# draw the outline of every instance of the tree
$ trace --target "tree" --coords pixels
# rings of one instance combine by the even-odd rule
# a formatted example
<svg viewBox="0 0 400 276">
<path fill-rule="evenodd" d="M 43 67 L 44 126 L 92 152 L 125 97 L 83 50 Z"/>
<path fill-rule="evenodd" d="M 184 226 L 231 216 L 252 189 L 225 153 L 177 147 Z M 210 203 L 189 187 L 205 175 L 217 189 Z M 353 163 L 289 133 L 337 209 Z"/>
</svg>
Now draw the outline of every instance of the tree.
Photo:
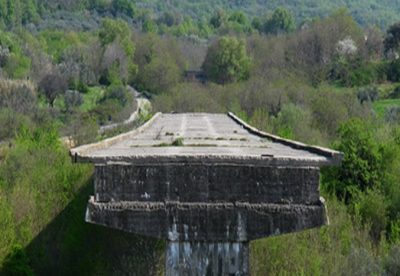
<svg viewBox="0 0 400 276">
<path fill-rule="evenodd" d="M 126 0 L 113 0 L 112 3 L 112 13 L 113 11 L 114 15 L 117 15 L 117 13 L 122 13 L 130 17 L 133 17 L 135 13 L 136 8 L 134 3 L 132 1 Z"/>
<path fill-rule="evenodd" d="M 225 36 L 220 39 L 209 47 L 206 57 L 202 66 L 202 68 L 209 79 L 218 83 L 222 84 L 248 79 L 251 64 L 251 60 L 246 53 L 246 49 L 245 42 L 234 37 Z"/>
<path fill-rule="evenodd" d="M 164 12 L 164 14 L 158 19 L 158 23 L 160 24 L 164 24 L 169 27 L 176 25 L 178 25 L 182 22 L 182 18 L 180 14 L 167 11 L 168 12 Z"/>
<path fill-rule="evenodd" d="M 294 18 L 291 12 L 284 8 L 278 8 L 274 10 L 274 11 L 271 18 L 265 23 L 264 31 L 267 33 L 272 33 L 276 34 L 281 33 L 285 33 L 292 32 L 296 27 Z"/>
<path fill-rule="evenodd" d="M 218 28 L 226 21 L 226 16 L 224 12 L 225 11 L 219 10 L 214 13 L 210 20 L 210 24 L 215 28 L 217 29 Z"/>
<path fill-rule="evenodd" d="M 103 47 L 103 51 L 102 74 L 101 78 L 110 83 L 114 81 L 126 83 L 132 80 L 137 71 L 137 67 L 133 62 L 135 50 L 135 45 L 132 40 L 132 34 L 128 24 L 124 21 L 120 20 L 104 19 L 99 34 L 100 41 Z"/>
<path fill-rule="evenodd" d="M 237 23 L 241 25 L 248 25 L 249 23 L 247 17 L 244 13 L 240 11 L 236 11 L 229 16 L 228 21 L 236 22 Z"/>
<path fill-rule="evenodd" d="M 400 22 L 397 22 L 388 28 L 386 36 L 384 40 L 384 46 L 385 54 L 388 55 L 391 53 L 396 53 L 400 45 Z"/>
<path fill-rule="evenodd" d="M 67 88 L 67 80 L 59 73 L 50 73 L 46 75 L 45 75 L 43 79 L 40 81 L 39 85 L 39 89 L 44 95 L 52 108 L 54 106 L 54 102 L 57 96 L 63 93 Z"/>
<path fill-rule="evenodd" d="M 345 199 L 347 203 L 358 191 L 364 191 L 378 187 L 383 177 L 384 169 L 382 166 L 382 150 L 380 146 L 375 140 L 372 135 L 372 131 L 369 125 L 358 119 L 353 119 L 342 125 L 339 130 L 339 141 L 335 147 L 344 153 L 344 157 L 340 167 L 332 169 L 326 174 L 324 174 L 326 187 L 328 191 L 336 194 L 341 199 Z"/>
<path fill-rule="evenodd" d="M 150 63 L 145 66 L 142 75 L 141 80 L 146 89 L 153 93 L 157 93 L 166 92 L 178 83 L 180 76 L 180 72 L 179 68 L 176 64 L 173 59 L 168 56 L 163 57 L 157 57 L 152 59 Z"/>
<path fill-rule="evenodd" d="M 110 19 L 107 18 L 102 21 L 102 25 L 99 33 L 99 37 L 101 42 L 103 46 L 108 44 L 118 39 L 119 40 L 124 40 L 124 38 L 131 38 L 131 34 L 129 26 L 126 22 L 120 19 L 116 20 Z"/>
<path fill-rule="evenodd" d="M 151 19 L 147 19 L 143 22 L 142 27 L 142 31 L 146 33 L 157 33 L 158 31 L 158 27 L 156 23 Z"/>
</svg>

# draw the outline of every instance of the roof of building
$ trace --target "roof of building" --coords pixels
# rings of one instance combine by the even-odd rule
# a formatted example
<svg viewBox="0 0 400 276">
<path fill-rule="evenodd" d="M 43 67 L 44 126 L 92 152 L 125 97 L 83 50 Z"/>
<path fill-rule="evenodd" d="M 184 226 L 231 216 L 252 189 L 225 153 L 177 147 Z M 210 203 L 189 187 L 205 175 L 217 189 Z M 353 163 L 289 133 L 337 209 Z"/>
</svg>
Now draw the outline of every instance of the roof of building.
<svg viewBox="0 0 400 276">
<path fill-rule="evenodd" d="M 76 161 L 83 162 L 87 161 L 97 163 L 113 163 L 117 162 L 136 163 L 189 162 L 235 163 L 242 164 L 308 166 L 320 166 L 337 164 L 341 161 L 343 154 L 329 149 L 313 146 L 281 138 L 258 130 L 247 124 L 231 113 L 225 114 L 193 113 L 173 114 L 157 113 L 144 125 L 127 133 L 96 143 L 79 147 L 71 150 L 71 154 Z"/>
</svg>

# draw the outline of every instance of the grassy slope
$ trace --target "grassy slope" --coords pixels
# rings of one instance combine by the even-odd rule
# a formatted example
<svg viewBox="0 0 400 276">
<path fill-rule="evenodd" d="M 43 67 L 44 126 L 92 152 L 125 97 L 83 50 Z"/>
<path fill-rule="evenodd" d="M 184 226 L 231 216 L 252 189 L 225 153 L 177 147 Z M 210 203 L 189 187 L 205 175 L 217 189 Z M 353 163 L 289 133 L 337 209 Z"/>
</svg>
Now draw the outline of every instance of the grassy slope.
<svg viewBox="0 0 400 276">
<path fill-rule="evenodd" d="M 89 195 L 93 194 L 92 166 L 72 164 L 66 148 L 62 147 L 55 132 L 47 129 L 21 135 L 13 148 L 1 148 L 0 167 L 0 275 L 29 275 L 29 271 L 37 275 L 126 275 L 130 273 L 137 275 L 145 275 L 149 272 L 157 273 L 158 268 L 163 266 L 161 257 L 165 243 L 158 240 L 145 238 L 85 223 L 84 218 Z"/>
<path fill-rule="evenodd" d="M 400 107 L 400 99 L 383 99 L 385 100 L 380 100 L 373 103 L 373 108 L 376 113 L 377 113 L 378 117 L 383 118 L 387 109 L 390 107 Z"/>
</svg>

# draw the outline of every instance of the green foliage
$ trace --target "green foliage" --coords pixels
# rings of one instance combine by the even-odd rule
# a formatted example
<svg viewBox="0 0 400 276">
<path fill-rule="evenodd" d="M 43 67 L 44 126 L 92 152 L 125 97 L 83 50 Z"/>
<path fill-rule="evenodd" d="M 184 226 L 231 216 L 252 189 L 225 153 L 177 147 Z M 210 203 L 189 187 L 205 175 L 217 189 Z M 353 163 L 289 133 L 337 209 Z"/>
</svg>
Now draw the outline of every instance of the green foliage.
<svg viewBox="0 0 400 276">
<path fill-rule="evenodd" d="M 339 130 L 339 140 L 335 147 L 344 153 L 344 158 L 339 168 L 331 169 L 330 173 L 326 174 L 325 183 L 325 189 L 329 192 L 336 194 L 339 198 L 344 199 L 348 202 L 352 196 L 356 195 L 358 191 L 366 191 L 367 189 L 376 188 L 380 185 L 382 178 L 382 156 L 380 146 L 374 139 L 372 135 L 372 128 L 366 123 L 354 119 L 342 125 Z"/>
<path fill-rule="evenodd" d="M 105 90 L 101 87 L 90 87 L 87 93 L 83 94 L 83 103 L 80 108 L 83 112 L 89 111 L 95 107 L 96 105 L 104 95 Z"/>
<path fill-rule="evenodd" d="M 249 22 L 246 15 L 242 12 L 241 11 L 238 11 L 234 12 L 228 17 L 228 21 L 235 22 L 241 25 L 248 25 L 249 23 Z"/>
<path fill-rule="evenodd" d="M 135 50 L 135 45 L 132 40 L 132 34 L 128 24 L 124 21 L 120 19 L 115 20 L 111 19 L 104 19 L 102 22 L 102 26 L 99 33 L 99 39 L 104 49 L 103 58 L 103 73 L 101 77 L 103 84 L 125 84 L 132 81 L 137 72 L 137 67 L 133 61 Z"/>
<path fill-rule="evenodd" d="M 115 14 L 120 13 L 124 14 L 130 17 L 132 17 L 135 15 L 136 9 L 135 5 L 132 1 L 128 0 L 113 0 L 111 6 L 112 6 L 112 10 Z"/>
<path fill-rule="evenodd" d="M 2 108 L 0 111 L 0 140 L 7 140 L 11 138 L 14 138 L 16 133 L 25 125 L 29 124 L 30 121 L 28 117 L 21 114 L 11 109 L 7 108 Z"/>
<path fill-rule="evenodd" d="M 95 117 L 90 115 L 90 113 L 77 113 L 72 116 L 71 120 L 68 125 L 68 133 L 70 137 L 71 137 L 73 141 L 75 146 L 91 143 L 95 142 L 98 136 L 98 126 Z"/>
<path fill-rule="evenodd" d="M 351 216 L 347 213 L 346 206 L 330 197 L 327 202 L 328 215 L 330 219 L 330 225 L 318 229 L 314 229 L 297 233 L 264 239 L 251 242 L 250 247 L 251 265 L 252 273 L 256 275 L 372 275 L 381 273 L 381 265 L 379 257 L 375 253 L 374 248 L 367 231 L 362 225 L 352 220 Z"/>
<path fill-rule="evenodd" d="M 379 118 L 384 118 L 387 111 L 388 110 L 393 107 L 399 107 L 400 105 L 400 99 L 383 99 L 385 100 L 380 100 L 373 103 L 373 108 Z"/>
<path fill-rule="evenodd" d="M 139 6 L 143 6 L 157 13 L 161 14 L 166 11 L 172 11 L 191 16 L 195 19 L 209 19 L 211 15 L 220 10 L 225 11 L 227 14 L 238 10 L 242 11 L 248 16 L 261 16 L 284 5 L 286 9 L 292 11 L 297 21 L 301 22 L 308 18 L 318 18 L 326 16 L 334 10 L 344 7 L 346 7 L 355 18 L 358 23 L 364 26 L 370 26 L 375 25 L 384 28 L 398 20 L 397 11 L 398 8 L 396 0 L 389 0 L 384 2 L 376 0 L 368 0 L 346 1 L 342 0 L 334 1 L 323 0 L 317 1 L 312 0 L 290 1 L 249 0 L 243 1 L 219 0 L 200 0 L 196 1 L 180 0 L 165 1 L 161 2 L 156 0 L 141 0 L 134 2 Z"/>
<path fill-rule="evenodd" d="M 7 77 L 12 78 L 23 78 L 27 76 L 30 70 L 31 60 L 24 55 L 22 48 L 22 42 L 18 36 L 12 33 L 4 32 L 0 30 L 0 68 L 3 69 Z"/>
<path fill-rule="evenodd" d="M 400 81 L 400 61 L 399 59 L 391 61 L 387 65 L 387 79 L 391 81 L 396 82 Z"/>
<path fill-rule="evenodd" d="M 142 31 L 146 33 L 157 33 L 158 31 L 158 27 L 156 23 L 152 20 L 150 19 L 146 19 L 142 25 Z"/>
<path fill-rule="evenodd" d="M 180 78 L 180 71 L 178 67 L 168 55 L 166 58 L 155 58 L 148 64 L 144 67 L 141 80 L 144 87 L 146 89 L 153 93 L 159 93 L 167 91 L 173 87 L 177 84 Z"/>
<path fill-rule="evenodd" d="M 390 50 L 391 51 L 397 52 L 399 48 L 400 44 L 400 22 L 397 22 L 389 27 L 384 41 L 384 48 L 386 53 L 389 54 Z"/>
<path fill-rule="evenodd" d="M 385 230 L 387 226 L 388 220 L 387 212 L 388 204 L 385 197 L 377 190 L 367 190 L 366 193 L 359 193 L 355 202 L 355 206 L 354 206 L 356 214 L 360 216 L 364 224 L 368 224 L 370 227 L 370 233 L 374 240 L 379 240 L 381 233 Z"/>
<path fill-rule="evenodd" d="M 217 10 L 214 14 L 210 19 L 210 23 L 212 27 L 217 28 L 221 27 L 221 26 L 226 20 L 226 16 L 224 11 L 222 10 Z"/>
<path fill-rule="evenodd" d="M 110 122 L 118 122 L 127 119 L 134 110 L 133 105 L 133 95 L 127 91 L 127 89 L 122 85 L 114 85 L 109 86 L 102 97 L 99 101 L 97 106 L 90 111 L 91 115 L 95 116 L 100 124 L 106 124 Z"/>
<path fill-rule="evenodd" d="M 234 37 L 225 36 L 219 39 L 219 40 L 209 47 L 205 60 L 202 66 L 203 70 L 212 81 L 222 84 L 248 79 L 251 61 L 246 52 L 245 42 Z"/>
<path fill-rule="evenodd" d="M 16 276 L 31 276 L 35 275 L 32 269 L 29 264 L 29 259 L 24 249 L 19 246 L 15 246 L 12 250 L 11 252 L 6 258 L 3 264 L 4 269 L 3 269 L 2 273 L 4 273 L 4 275 Z"/>
<path fill-rule="evenodd" d="M 156 110 L 184 112 L 233 112 L 261 129 L 286 137 L 327 146 L 337 138 L 335 147 L 345 152 L 345 160 L 340 168 L 324 171 L 321 190 L 336 195 L 347 203 L 347 207 L 329 197 L 328 207 L 331 226 L 298 234 L 264 240 L 253 243 L 252 271 L 259 275 L 313 274 L 344 274 L 365 275 L 398 272 L 398 244 L 400 235 L 400 138 L 396 131 L 400 110 L 396 94 L 387 95 L 397 86 L 383 81 L 398 81 L 398 61 L 380 61 L 382 42 L 381 36 L 359 28 L 348 11 L 341 10 L 325 18 L 309 20 L 294 32 L 295 23 L 306 17 L 313 18 L 330 13 L 333 7 L 348 5 L 352 11 L 370 11 L 361 15 L 352 13 L 359 22 L 377 22 L 382 26 L 394 18 L 389 15 L 381 21 L 382 3 L 370 0 L 311 3 L 306 1 L 284 3 L 287 10 L 277 7 L 278 1 L 237 1 L 215 0 L 183 1 L 77 0 L 0 0 L 0 26 L 13 29 L 15 33 L 0 31 L 0 70 L 2 78 L 29 78 L 32 82 L 0 81 L 0 140 L 18 138 L 0 144 L 0 261 L 5 272 L 18 268 L 28 273 L 69 275 L 76 274 L 150 274 L 158 272 L 163 244 L 157 241 L 140 238 L 84 223 L 83 217 L 88 196 L 92 194 L 90 178 L 92 168 L 85 166 L 73 166 L 53 127 L 35 129 L 37 125 L 58 124 L 63 136 L 70 135 L 77 145 L 98 140 L 98 124 L 123 121 L 135 110 L 132 94 L 125 89 L 128 83 L 140 90 L 148 90 L 153 96 L 152 104 Z M 199 69 L 205 55 L 204 70 L 215 83 L 183 81 L 184 69 Z M 147 119 L 146 114 L 140 120 L 106 134 L 111 135 L 127 131 Z M 42 98 L 38 98 L 35 87 L 51 96 L 48 100 L 56 104 L 49 109 Z M 355 50 L 350 53 L 339 47 L 347 40 Z M 84 30 L 97 30 L 81 32 L 60 30 L 76 28 L 77 19 Z M 383 120 L 388 106 L 392 116 L 390 122 Z M 206 54 L 210 36 L 216 41 Z M 59 92 L 68 88 L 80 91 L 66 94 Z M 343 122 L 355 117 L 360 119 L 350 121 L 337 130 Z M 234 34 L 241 38 L 218 36 L 222 34 Z M 21 23 L 27 25 L 27 30 L 17 28 Z M 148 35 L 132 30 L 142 28 Z M 182 146 L 182 141 L 174 140 L 176 146 Z M 274 10 L 269 16 L 259 17 Z"/>
<path fill-rule="evenodd" d="M 330 77 L 335 80 L 341 85 L 349 87 L 359 86 L 363 86 L 368 85 L 372 83 L 376 83 L 385 79 L 384 72 L 381 71 L 381 65 L 373 63 L 366 63 L 359 57 L 355 57 L 353 58 L 340 58 L 334 62 Z"/>
<path fill-rule="evenodd" d="M 62 210 L 74 196 L 79 188 L 90 176 L 91 168 L 87 166 L 73 166 L 67 152 L 60 142 L 58 134 L 52 126 L 42 129 L 29 130 L 25 128 L 18 133 L 14 148 L 8 150 L 0 164 L 0 195 L 0 206 L 7 204 L 8 208 L 1 208 L 2 226 L 7 226 L 0 239 L 1 262 L 2 264 L 6 253 L 9 257 L 4 266 L 12 272 L 17 272 L 22 269 L 21 273 L 30 271 L 23 250 L 17 249 L 13 251 L 12 246 L 19 244 L 24 247 L 48 224 L 50 220 Z"/>
<path fill-rule="evenodd" d="M 131 38 L 131 34 L 129 26 L 126 22 L 120 19 L 115 20 L 107 18 L 103 19 L 101 28 L 99 32 L 99 36 L 100 40 L 103 46 L 111 43 L 117 40 L 123 41 L 125 38 L 129 40 Z"/>
<path fill-rule="evenodd" d="M 83 43 L 87 43 L 88 39 L 87 39 L 89 35 L 86 33 L 70 32 L 66 32 L 58 30 L 45 30 L 39 34 L 38 38 L 44 50 L 51 56 L 52 56 L 55 61 L 59 61 L 62 59 L 62 55 L 65 50 L 69 48 L 72 48 Z"/>
<path fill-rule="evenodd" d="M 296 27 L 294 18 L 291 12 L 284 8 L 280 7 L 276 9 L 275 9 L 271 17 L 266 22 L 264 28 L 264 32 L 267 33 L 272 33 L 276 34 L 281 33 L 286 33 L 294 31 Z"/>
</svg>

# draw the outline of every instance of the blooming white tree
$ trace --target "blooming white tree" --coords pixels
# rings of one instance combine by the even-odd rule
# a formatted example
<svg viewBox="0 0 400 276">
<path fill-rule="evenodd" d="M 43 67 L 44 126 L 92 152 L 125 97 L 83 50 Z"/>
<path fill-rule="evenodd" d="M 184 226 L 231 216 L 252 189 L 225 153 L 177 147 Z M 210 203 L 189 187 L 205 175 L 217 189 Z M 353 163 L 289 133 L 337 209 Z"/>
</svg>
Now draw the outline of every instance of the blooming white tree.
<svg viewBox="0 0 400 276">
<path fill-rule="evenodd" d="M 341 40 L 337 43 L 336 49 L 338 53 L 342 56 L 347 56 L 352 55 L 356 53 L 358 49 L 354 41 L 351 37 L 346 37 L 345 39 Z"/>
</svg>

